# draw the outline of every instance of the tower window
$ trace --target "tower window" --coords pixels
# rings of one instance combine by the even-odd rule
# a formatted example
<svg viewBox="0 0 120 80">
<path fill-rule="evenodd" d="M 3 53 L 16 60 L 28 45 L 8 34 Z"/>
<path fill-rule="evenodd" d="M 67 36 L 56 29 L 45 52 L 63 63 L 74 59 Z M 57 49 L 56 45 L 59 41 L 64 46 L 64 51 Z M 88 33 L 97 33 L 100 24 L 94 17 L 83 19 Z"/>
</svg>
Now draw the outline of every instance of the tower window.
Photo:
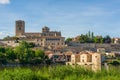
<svg viewBox="0 0 120 80">
<path fill-rule="evenodd" d="M 19 29 L 20 30 L 21 30 L 20 26 Z"/>
<path fill-rule="evenodd" d="M 84 60 L 81 61 L 84 62 Z"/>
</svg>

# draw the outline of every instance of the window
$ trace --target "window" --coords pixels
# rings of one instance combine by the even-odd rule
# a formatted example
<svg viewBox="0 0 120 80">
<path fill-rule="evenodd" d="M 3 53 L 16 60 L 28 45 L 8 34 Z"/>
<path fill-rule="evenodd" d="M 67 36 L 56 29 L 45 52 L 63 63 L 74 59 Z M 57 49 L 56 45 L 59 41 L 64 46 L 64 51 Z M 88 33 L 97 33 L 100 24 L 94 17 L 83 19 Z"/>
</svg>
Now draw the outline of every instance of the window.
<svg viewBox="0 0 120 80">
<path fill-rule="evenodd" d="M 21 27 L 17 28 L 20 30 L 21 30 Z"/>
<path fill-rule="evenodd" d="M 67 61 L 70 61 L 70 59 L 67 59 Z"/>
<path fill-rule="evenodd" d="M 84 62 L 84 60 L 81 61 Z"/>
</svg>

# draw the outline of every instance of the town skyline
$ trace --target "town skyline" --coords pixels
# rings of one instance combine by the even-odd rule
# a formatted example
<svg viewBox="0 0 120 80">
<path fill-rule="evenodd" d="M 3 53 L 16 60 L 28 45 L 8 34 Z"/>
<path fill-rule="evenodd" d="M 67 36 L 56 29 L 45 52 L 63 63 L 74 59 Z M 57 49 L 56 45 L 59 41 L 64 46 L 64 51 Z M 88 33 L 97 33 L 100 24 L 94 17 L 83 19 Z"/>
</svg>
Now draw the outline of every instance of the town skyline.
<svg viewBox="0 0 120 80">
<path fill-rule="evenodd" d="M 108 0 L 104 1 L 104 0 L 99 1 L 93 0 L 89 1 L 77 0 L 69 0 L 71 1 L 66 0 L 62 0 L 58 1 L 54 0 L 45 0 L 47 1 L 42 0 L 40 1 L 36 0 L 32 0 L 28 2 L 27 0 L 16 0 L 18 1 L 10 0 L 0 0 L 0 18 L 1 16 L 0 23 L 0 38 L 2 38 L 8 35 L 10 36 L 14 36 L 15 34 L 14 29 L 15 31 L 15 21 L 18 20 L 24 20 L 26 23 L 26 32 L 41 32 L 41 28 L 44 26 L 48 26 L 49 27 L 53 30 L 57 31 L 61 31 L 62 35 L 65 37 L 74 37 L 81 34 L 85 34 L 86 32 L 90 31 L 94 32 L 95 35 L 100 35 L 104 36 L 109 35 L 112 37 L 120 37 L 119 32 L 119 25 L 120 27 L 119 18 L 120 17 L 119 15 L 120 11 L 119 10 L 120 6 L 119 5 L 120 1 L 118 0 L 114 1 L 112 0 Z"/>
</svg>

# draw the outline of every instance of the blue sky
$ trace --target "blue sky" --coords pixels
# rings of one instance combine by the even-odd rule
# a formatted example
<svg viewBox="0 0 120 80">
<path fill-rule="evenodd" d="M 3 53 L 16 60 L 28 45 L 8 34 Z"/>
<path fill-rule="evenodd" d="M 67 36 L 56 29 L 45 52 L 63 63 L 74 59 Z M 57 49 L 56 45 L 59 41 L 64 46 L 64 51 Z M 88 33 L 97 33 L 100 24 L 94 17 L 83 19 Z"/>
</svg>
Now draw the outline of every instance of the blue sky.
<svg viewBox="0 0 120 80">
<path fill-rule="evenodd" d="M 46 26 L 50 27 L 51 30 L 60 31 L 61 31 L 63 36 L 66 37 L 73 37 L 82 34 L 86 33 L 89 31 L 93 31 L 95 35 L 101 35 L 106 36 L 104 35 L 109 35 L 112 37 L 120 37 L 120 0 L 0 0 L 0 38 L 2 38 L 8 35 L 10 36 L 14 36 L 15 34 L 15 20 L 24 20 L 26 23 L 26 32 L 41 32 L 41 28 L 44 26 Z"/>
</svg>

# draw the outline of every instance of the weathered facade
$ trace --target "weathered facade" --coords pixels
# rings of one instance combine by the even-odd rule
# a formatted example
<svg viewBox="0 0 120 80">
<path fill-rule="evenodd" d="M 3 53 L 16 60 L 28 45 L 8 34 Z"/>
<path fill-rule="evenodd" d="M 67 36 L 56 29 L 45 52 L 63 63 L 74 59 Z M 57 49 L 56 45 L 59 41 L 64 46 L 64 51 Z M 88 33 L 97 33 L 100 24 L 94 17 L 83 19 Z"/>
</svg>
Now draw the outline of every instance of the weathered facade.
<svg viewBox="0 0 120 80">
<path fill-rule="evenodd" d="M 62 62 L 67 64 L 65 65 L 74 65 L 72 66 L 77 65 L 78 65 L 86 67 L 92 69 L 94 71 L 101 70 L 101 66 L 102 56 L 101 55 L 103 54 L 96 52 L 88 51 L 84 51 L 77 53 L 76 53 L 69 51 L 61 53 L 62 52 L 56 52 L 58 53 L 50 52 L 51 51 L 47 52 L 46 51 L 46 55 L 48 55 L 50 60 L 51 59 L 53 62 L 57 63 Z"/>
<path fill-rule="evenodd" d="M 31 42 L 34 42 L 36 45 L 44 47 L 63 47 L 65 43 L 64 40 L 65 38 L 61 36 L 61 32 L 54 31 L 50 31 L 50 29 L 46 26 L 42 28 L 42 33 L 37 32 L 39 33 L 29 32 L 25 32 L 25 22 L 21 20 L 17 20 L 19 21 L 16 21 L 16 32 L 15 30 L 16 34 L 16 37 L 27 39 L 31 39 Z"/>
<path fill-rule="evenodd" d="M 92 70 L 96 71 L 97 70 L 101 70 L 101 54 L 96 52 L 84 51 L 82 52 L 81 52 L 78 54 L 72 54 L 71 57 L 71 61 L 70 62 L 66 62 L 66 65 L 79 65 L 87 67 L 91 67 L 92 69 Z"/>
</svg>

